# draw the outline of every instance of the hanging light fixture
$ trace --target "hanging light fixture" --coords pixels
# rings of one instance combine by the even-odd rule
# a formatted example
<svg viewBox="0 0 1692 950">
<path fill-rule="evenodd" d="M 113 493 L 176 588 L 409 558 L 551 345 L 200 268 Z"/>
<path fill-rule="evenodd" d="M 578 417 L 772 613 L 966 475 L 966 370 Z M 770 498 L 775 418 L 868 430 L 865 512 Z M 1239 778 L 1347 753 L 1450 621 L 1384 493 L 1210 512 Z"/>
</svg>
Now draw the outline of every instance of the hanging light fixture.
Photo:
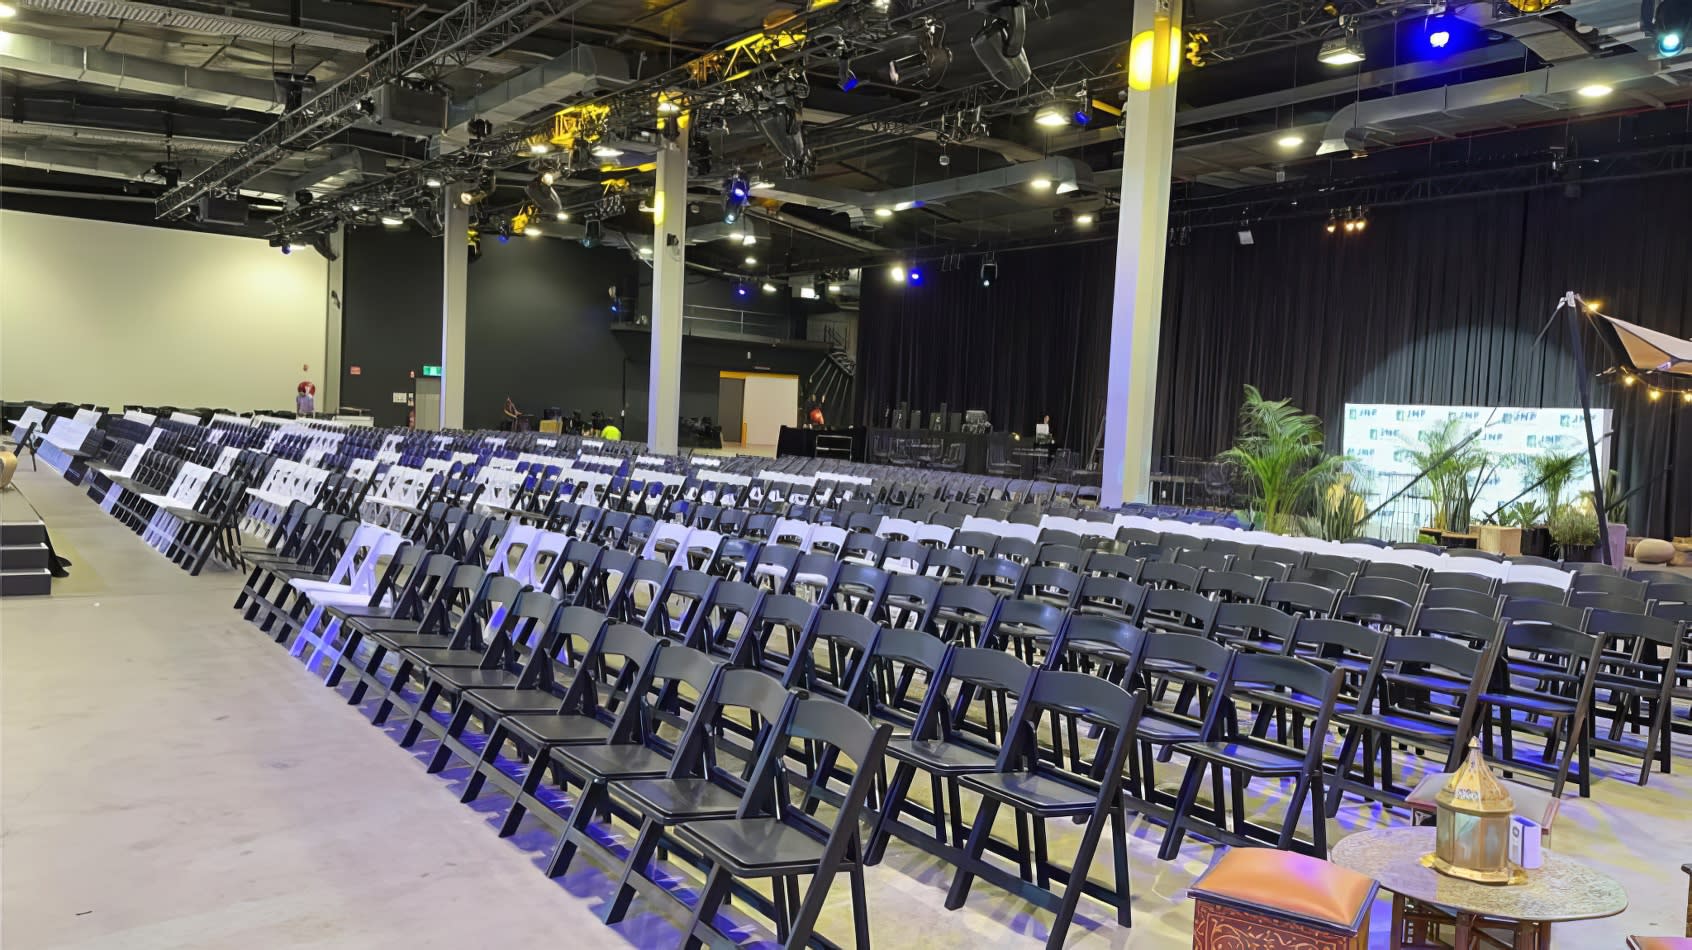
<svg viewBox="0 0 1692 950">
<path fill-rule="evenodd" d="M 1317 55 L 1318 61 L 1326 65 L 1338 66 L 1359 64 L 1364 61 L 1366 55 L 1362 41 L 1352 20 L 1347 17 L 1341 17 L 1338 29 L 1323 40 Z"/>
</svg>

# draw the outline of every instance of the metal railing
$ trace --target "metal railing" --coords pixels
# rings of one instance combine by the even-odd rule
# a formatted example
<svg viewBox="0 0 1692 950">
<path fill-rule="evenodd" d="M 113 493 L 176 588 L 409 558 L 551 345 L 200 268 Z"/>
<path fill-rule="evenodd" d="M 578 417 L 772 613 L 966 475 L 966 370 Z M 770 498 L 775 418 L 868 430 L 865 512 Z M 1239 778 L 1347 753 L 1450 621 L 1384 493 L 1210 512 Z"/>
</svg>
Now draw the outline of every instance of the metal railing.
<svg viewBox="0 0 1692 950">
<path fill-rule="evenodd" d="M 695 305 L 688 305 L 683 311 L 683 334 L 788 339 L 792 336 L 790 323 L 787 317 L 781 315 Z"/>
</svg>

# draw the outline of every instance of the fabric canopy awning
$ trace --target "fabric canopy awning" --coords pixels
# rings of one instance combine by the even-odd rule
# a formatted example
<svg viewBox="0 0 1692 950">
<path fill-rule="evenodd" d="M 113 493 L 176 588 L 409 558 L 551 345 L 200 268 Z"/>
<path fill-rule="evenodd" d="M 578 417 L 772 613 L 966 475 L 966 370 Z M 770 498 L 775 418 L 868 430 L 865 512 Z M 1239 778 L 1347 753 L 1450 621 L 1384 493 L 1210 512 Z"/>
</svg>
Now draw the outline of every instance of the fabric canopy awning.
<svg viewBox="0 0 1692 950">
<path fill-rule="evenodd" d="M 1591 315 L 1600 335 L 1621 360 L 1636 372 L 1656 372 L 1692 377 L 1692 340 L 1683 339 L 1655 330 L 1592 311 Z"/>
</svg>

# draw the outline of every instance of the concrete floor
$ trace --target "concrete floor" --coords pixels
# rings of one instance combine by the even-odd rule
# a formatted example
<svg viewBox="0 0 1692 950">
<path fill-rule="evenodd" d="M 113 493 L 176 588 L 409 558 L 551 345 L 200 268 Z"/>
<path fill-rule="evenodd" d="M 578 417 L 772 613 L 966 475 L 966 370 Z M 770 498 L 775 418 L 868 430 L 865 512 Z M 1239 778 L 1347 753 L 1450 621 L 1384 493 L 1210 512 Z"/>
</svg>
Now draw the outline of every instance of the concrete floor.
<svg viewBox="0 0 1692 950">
<path fill-rule="evenodd" d="M 551 841 L 536 832 L 501 841 L 493 831 L 504 811 L 497 795 L 469 807 L 457 803 L 463 774 L 425 775 L 417 752 L 403 750 L 229 609 L 240 580 L 228 572 L 188 578 L 100 511 L 83 494 L 44 470 L 18 479 L 74 567 L 49 599 L 4 601 L 0 610 L 0 944 L 8 949 L 67 948 L 491 947 L 563 942 L 567 945 L 666 947 L 676 943 L 673 924 L 642 904 L 614 931 L 597 922 L 610 883 L 602 871 L 580 861 L 558 882 L 538 873 Z M 1621 918 L 1558 926 L 1559 947 L 1622 947 L 1626 933 L 1679 933 L 1687 894 L 1678 866 L 1692 857 L 1687 759 L 1672 776 L 1655 775 L 1644 789 L 1618 777 L 1598 782 L 1595 799 L 1566 801 L 1554 845 L 1620 879 L 1632 904 Z M 935 860 L 897 845 L 869 874 L 872 928 L 879 945 L 957 948 L 1040 946 L 1049 917 L 981 883 L 958 913 L 941 907 L 949 877 Z M 1086 901 L 1070 937 L 1074 947 L 1190 947 L 1191 907 L 1184 891 L 1214 852 L 1189 838 L 1177 862 L 1154 859 L 1161 829 L 1141 821 L 1131 827 L 1135 927 L 1121 930 L 1101 906 Z M 849 939 L 847 891 L 842 883 L 822 924 L 824 934 Z M 1348 808 L 1334 825 L 1336 834 L 1380 821 L 1369 809 Z M 1054 856 L 1073 846 L 1074 831 L 1053 828 Z M 1386 947 L 1386 907 L 1377 908 L 1373 946 Z M 1094 872 L 1105 880 L 1108 858 Z"/>
</svg>

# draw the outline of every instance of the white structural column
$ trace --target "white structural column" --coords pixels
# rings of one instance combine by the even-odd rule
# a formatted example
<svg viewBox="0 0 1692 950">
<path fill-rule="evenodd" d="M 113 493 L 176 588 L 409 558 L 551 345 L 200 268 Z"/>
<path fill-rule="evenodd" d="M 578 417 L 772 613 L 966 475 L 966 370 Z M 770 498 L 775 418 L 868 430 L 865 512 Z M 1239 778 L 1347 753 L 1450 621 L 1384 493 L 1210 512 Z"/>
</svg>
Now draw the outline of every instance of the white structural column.
<svg viewBox="0 0 1692 950">
<path fill-rule="evenodd" d="M 465 366 L 466 348 L 468 252 L 466 243 L 469 225 L 469 208 L 460 201 L 460 194 L 470 187 L 459 183 L 445 190 L 443 218 L 442 318 L 441 361 L 442 370 L 439 429 L 460 429 L 464 427 Z"/>
<path fill-rule="evenodd" d="M 674 142 L 658 151 L 654 203 L 653 268 L 650 356 L 649 360 L 647 444 L 658 454 L 676 453 L 678 446 L 678 433 L 687 215 L 687 137 L 685 130 Z"/>
<path fill-rule="evenodd" d="M 1102 502 L 1108 506 L 1149 498 L 1150 476 L 1175 111 L 1175 83 L 1169 79 L 1171 57 L 1181 50 L 1181 0 L 1133 0 L 1133 35 L 1154 31 L 1151 90 L 1130 90 L 1124 109 L 1124 160 L 1122 176 L 1102 467 Z"/>
</svg>

